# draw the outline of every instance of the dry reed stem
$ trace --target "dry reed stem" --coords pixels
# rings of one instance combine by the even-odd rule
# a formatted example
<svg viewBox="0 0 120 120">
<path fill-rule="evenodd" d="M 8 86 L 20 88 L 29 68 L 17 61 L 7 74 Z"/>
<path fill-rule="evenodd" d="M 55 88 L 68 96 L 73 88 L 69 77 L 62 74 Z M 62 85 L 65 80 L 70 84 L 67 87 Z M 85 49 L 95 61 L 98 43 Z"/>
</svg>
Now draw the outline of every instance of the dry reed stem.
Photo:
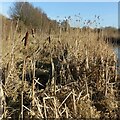
<svg viewBox="0 0 120 120">
<path fill-rule="evenodd" d="M 32 106 L 34 110 L 34 102 L 35 90 L 34 92 L 35 86 L 35 59 L 33 62 L 33 74 L 32 87 Z"/>
<path fill-rule="evenodd" d="M 68 108 L 66 104 L 65 105 L 65 106 L 66 118 L 69 118 Z"/>
<path fill-rule="evenodd" d="M 78 104 L 79 101 L 81 96 L 81 95 L 83 91 L 81 91 L 76 99 Z"/>
<path fill-rule="evenodd" d="M 40 114 L 40 117 L 43 118 L 44 118 L 44 115 L 42 113 L 41 107 L 39 103 L 39 98 L 34 98 L 34 100 L 36 103 L 38 110 Z"/>
<path fill-rule="evenodd" d="M 88 84 L 88 78 L 86 77 L 86 73 L 84 77 L 85 82 L 86 90 L 87 95 L 89 95 L 89 91 Z"/>
<path fill-rule="evenodd" d="M 106 66 L 106 82 L 105 80 L 106 84 L 105 82 L 106 89 L 105 92 L 105 96 L 107 96 L 108 88 L 109 81 L 108 74 L 108 59 L 107 57 Z"/>
<path fill-rule="evenodd" d="M 55 97 L 56 95 L 56 88 L 55 75 L 55 69 L 53 61 L 53 58 L 51 56 L 51 60 L 52 70 L 52 79 L 51 83 L 52 89 L 51 87 L 52 92 L 54 95 Z"/>
<path fill-rule="evenodd" d="M 44 114 L 46 119 L 47 117 L 47 113 L 46 108 L 46 104 L 45 100 L 47 99 L 43 98 L 44 110 Z"/>
<path fill-rule="evenodd" d="M 0 119 L 2 119 L 5 113 L 4 114 L 5 110 L 4 112 L 5 106 L 4 107 L 5 104 L 5 98 L 2 86 L 2 82 L 1 84 L 2 81 L 0 81 Z"/>
<path fill-rule="evenodd" d="M 22 86 L 21 99 L 21 119 L 23 120 L 23 116 L 24 118 L 23 113 L 23 108 L 24 100 L 23 102 L 24 97 L 23 99 L 24 88 L 24 84 L 25 76 L 26 64 L 26 56 L 24 59 L 23 67 L 22 80 Z"/>
<path fill-rule="evenodd" d="M 46 87 L 44 85 L 37 81 L 39 81 L 39 77 L 37 80 L 35 78 L 34 80 L 36 83 L 43 87 Z"/>
<path fill-rule="evenodd" d="M 47 108 L 46 104 L 46 100 L 53 99 L 54 101 L 53 105 L 54 103 L 54 110 L 50 107 L 54 112 L 55 110 L 54 115 L 55 113 L 55 118 L 58 118 L 58 115 L 56 105 L 56 101 L 55 97 L 45 97 L 43 98 L 44 110 L 45 118 L 49 118 L 47 116 L 47 110 L 46 110 Z"/>
<path fill-rule="evenodd" d="M 24 108 L 30 112 L 33 117 L 35 115 L 34 111 L 31 110 L 27 107 L 23 105 L 23 109 Z"/>
<path fill-rule="evenodd" d="M 59 111 L 60 116 L 62 117 L 62 115 L 65 111 L 66 113 L 66 108 L 64 108 L 62 112 Z"/>
<path fill-rule="evenodd" d="M 55 96 L 54 99 L 54 103 L 55 111 L 54 109 L 55 113 L 55 118 L 59 118 L 59 117 L 57 109 L 57 104 Z"/>
<path fill-rule="evenodd" d="M 115 81 L 117 81 L 117 77 L 118 73 L 117 68 L 117 59 L 115 55 L 114 56 L 114 61 L 115 73 Z"/>
<path fill-rule="evenodd" d="M 73 88 L 72 92 L 73 96 L 73 104 L 74 108 L 75 116 L 77 115 L 77 109 L 75 96 L 75 90 Z"/>
<path fill-rule="evenodd" d="M 68 95 L 63 101 L 58 108 L 59 110 L 61 107 L 70 96 L 72 93 L 71 91 Z"/>
</svg>

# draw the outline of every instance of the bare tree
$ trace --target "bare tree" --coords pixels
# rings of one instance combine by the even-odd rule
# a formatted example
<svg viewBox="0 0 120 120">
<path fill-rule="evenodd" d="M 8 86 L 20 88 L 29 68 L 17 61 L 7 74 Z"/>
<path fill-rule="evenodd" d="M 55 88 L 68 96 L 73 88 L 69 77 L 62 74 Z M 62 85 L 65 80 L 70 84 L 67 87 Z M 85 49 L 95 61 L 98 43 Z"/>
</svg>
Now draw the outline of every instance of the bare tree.
<svg viewBox="0 0 120 120">
<path fill-rule="evenodd" d="M 54 29 L 58 28 L 58 25 L 56 21 L 55 20 L 51 20 L 48 18 L 46 13 L 44 12 L 43 11 L 43 10 L 39 8 L 35 8 L 31 3 L 27 2 L 15 2 L 13 6 L 11 7 L 11 11 L 10 15 L 13 20 L 17 20 L 18 19 L 23 22 L 26 26 L 34 28 L 41 29 L 44 31 L 48 31 L 50 26 L 51 28 L 52 26 L 52 29 L 56 30 Z"/>
</svg>

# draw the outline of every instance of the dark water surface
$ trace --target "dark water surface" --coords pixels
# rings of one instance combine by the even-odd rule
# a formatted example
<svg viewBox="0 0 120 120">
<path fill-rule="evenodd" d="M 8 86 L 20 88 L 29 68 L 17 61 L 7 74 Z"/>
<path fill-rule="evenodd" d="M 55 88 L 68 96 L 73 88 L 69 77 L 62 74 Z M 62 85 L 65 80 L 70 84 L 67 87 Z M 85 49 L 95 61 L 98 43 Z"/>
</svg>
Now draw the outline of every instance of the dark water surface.
<svg viewBox="0 0 120 120">
<path fill-rule="evenodd" d="M 115 45 L 114 50 L 117 56 L 118 62 L 117 66 L 120 67 L 120 46 L 116 46 Z"/>
</svg>

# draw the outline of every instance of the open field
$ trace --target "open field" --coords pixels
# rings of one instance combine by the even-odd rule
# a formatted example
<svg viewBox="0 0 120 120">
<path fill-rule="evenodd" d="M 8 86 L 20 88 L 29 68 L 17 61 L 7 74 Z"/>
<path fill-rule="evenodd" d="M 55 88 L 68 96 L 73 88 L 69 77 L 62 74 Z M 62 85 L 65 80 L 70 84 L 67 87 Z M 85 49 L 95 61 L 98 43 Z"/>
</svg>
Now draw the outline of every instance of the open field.
<svg viewBox="0 0 120 120">
<path fill-rule="evenodd" d="M 21 118 L 27 119 L 54 118 L 96 118 L 100 119 L 107 118 L 115 119 L 120 117 L 119 115 L 120 107 L 119 109 L 120 99 L 119 97 L 120 93 L 120 79 L 117 73 L 117 58 L 115 52 L 114 54 L 113 46 L 110 42 L 112 37 L 117 39 L 118 34 L 116 29 L 113 34 L 109 34 L 110 31 L 104 29 L 100 31 L 92 29 L 80 29 L 70 28 L 64 31 L 60 26 L 58 32 L 52 30 L 49 32 L 38 31 L 33 34 L 31 30 L 24 26 L 20 32 L 19 29 L 19 20 L 17 23 L 11 20 L 5 19 L 7 18 L 2 18 L 2 79 L 2 83 L 4 94 L 4 100 L 3 98 L 4 107 L 3 118 L 11 118 L 14 120 L 18 120 Z"/>
</svg>

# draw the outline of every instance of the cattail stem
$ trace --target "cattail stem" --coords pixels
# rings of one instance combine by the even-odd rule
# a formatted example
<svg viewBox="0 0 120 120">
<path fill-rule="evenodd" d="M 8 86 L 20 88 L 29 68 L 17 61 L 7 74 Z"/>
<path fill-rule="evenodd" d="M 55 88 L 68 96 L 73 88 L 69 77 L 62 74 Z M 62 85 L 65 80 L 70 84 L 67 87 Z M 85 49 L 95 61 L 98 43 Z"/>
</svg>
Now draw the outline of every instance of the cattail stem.
<svg viewBox="0 0 120 120">
<path fill-rule="evenodd" d="M 106 88 L 105 92 L 105 96 L 107 96 L 108 88 L 109 79 L 108 78 L 108 60 L 107 58 L 106 65 L 106 78 L 105 83 L 106 81 L 105 88 Z"/>
<path fill-rule="evenodd" d="M 32 88 L 32 106 L 34 109 L 34 102 L 35 90 L 34 92 L 35 86 L 35 80 L 34 82 L 35 78 L 35 60 L 33 63 L 33 75 Z"/>
<path fill-rule="evenodd" d="M 26 67 L 25 69 L 26 65 L 26 62 L 25 64 L 26 60 L 26 56 L 24 59 L 23 67 L 22 80 L 22 86 L 21 99 L 21 119 L 23 120 L 23 106 L 24 102 L 23 97 L 24 99 L 23 95 L 24 91 L 24 83 L 25 75 L 25 71 Z"/>
</svg>

